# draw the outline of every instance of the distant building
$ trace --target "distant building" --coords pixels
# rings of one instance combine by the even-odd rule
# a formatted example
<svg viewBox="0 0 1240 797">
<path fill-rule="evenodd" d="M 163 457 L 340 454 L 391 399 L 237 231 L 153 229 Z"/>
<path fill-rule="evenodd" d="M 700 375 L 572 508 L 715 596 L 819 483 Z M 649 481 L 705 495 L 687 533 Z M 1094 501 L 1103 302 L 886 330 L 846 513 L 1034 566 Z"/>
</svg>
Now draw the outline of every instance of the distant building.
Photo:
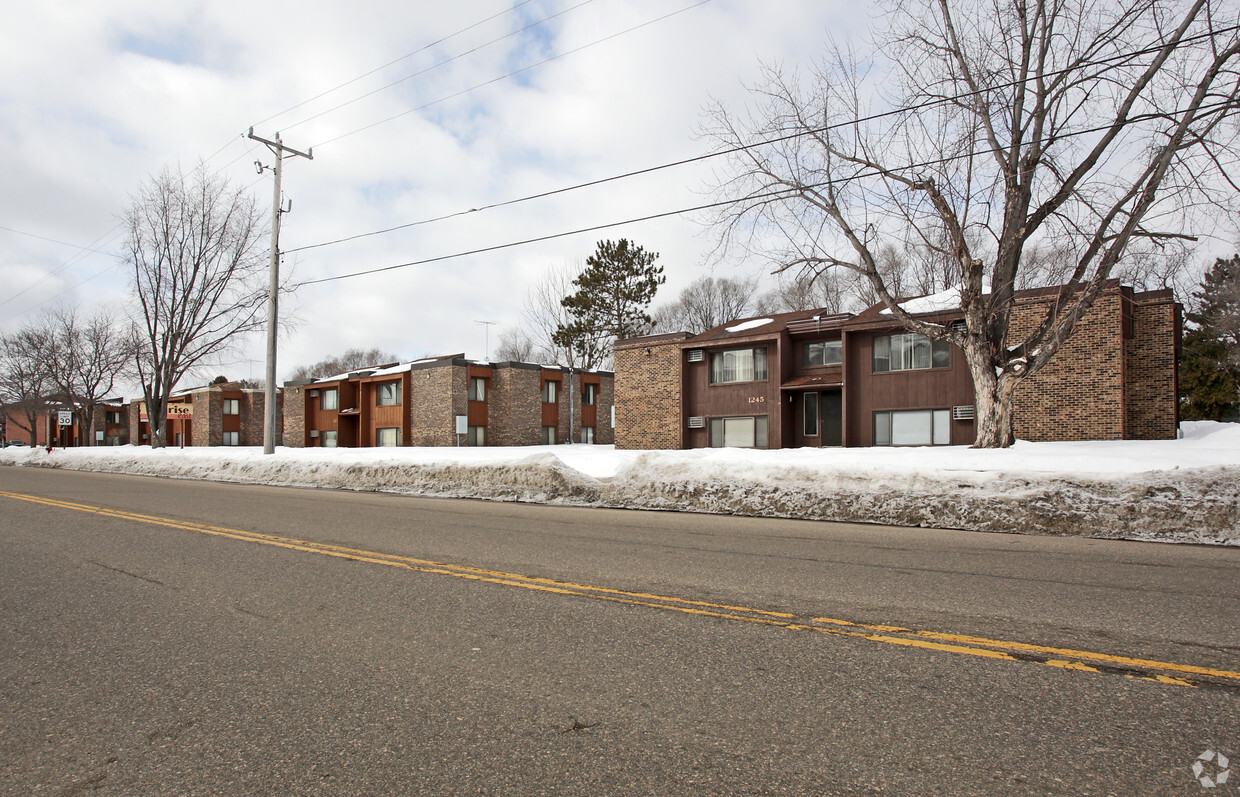
<svg viewBox="0 0 1240 797">
<path fill-rule="evenodd" d="M 296 447 L 449 446 L 517 446 L 576 442 L 610 444 L 613 440 L 612 417 L 613 374 L 602 371 L 570 372 L 562 367 L 513 362 L 489 363 L 470 361 L 461 354 L 368 368 L 320 379 L 285 382 L 284 424 L 286 445 Z M 458 418 L 465 419 L 458 435 Z"/>
<path fill-rule="evenodd" d="M 49 442 L 56 447 L 72 447 L 90 444 L 95 446 L 122 445 L 128 442 L 128 426 L 123 397 L 104 399 L 95 405 L 91 429 L 83 434 L 84 415 L 80 405 L 53 396 L 40 400 L 33 436 L 26 427 L 29 422 L 25 409 L 14 405 L 4 407 L 0 412 L 0 443 L 19 442 L 29 445 L 47 446 Z M 71 424 L 61 424 L 62 413 L 70 413 Z"/>
<path fill-rule="evenodd" d="M 973 383 L 961 349 L 906 331 L 881 304 L 857 315 L 807 311 L 734 321 L 693 337 L 684 333 L 623 340 L 616 343 L 616 446 L 625 449 L 726 447 L 769 447 L 973 444 L 975 437 Z M 1181 309 L 1170 291 L 1137 292 L 1116 282 L 1109 285 L 1049 365 L 1020 384 L 1015 397 L 1015 432 L 1018 439 L 1035 440 L 1174 439 L 1178 426 L 1178 352 L 1181 333 Z M 1039 321 L 1055 289 L 1018 292 L 1013 337 Z M 918 314 L 933 323 L 964 323 L 960 309 Z"/>
<path fill-rule="evenodd" d="M 241 388 L 238 382 L 229 382 L 177 391 L 169 398 L 169 405 L 190 406 L 191 417 L 183 420 L 168 420 L 166 430 L 166 445 L 174 447 L 185 446 L 263 446 L 265 391 Z M 128 406 L 128 420 L 133 444 L 150 445 L 150 424 L 144 399 L 135 399 Z M 281 444 L 280 409 L 278 404 L 276 438 L 277 444 Z M 277 403 L 281 400 L 281 392 L 277 390 Z"/>
</svg>

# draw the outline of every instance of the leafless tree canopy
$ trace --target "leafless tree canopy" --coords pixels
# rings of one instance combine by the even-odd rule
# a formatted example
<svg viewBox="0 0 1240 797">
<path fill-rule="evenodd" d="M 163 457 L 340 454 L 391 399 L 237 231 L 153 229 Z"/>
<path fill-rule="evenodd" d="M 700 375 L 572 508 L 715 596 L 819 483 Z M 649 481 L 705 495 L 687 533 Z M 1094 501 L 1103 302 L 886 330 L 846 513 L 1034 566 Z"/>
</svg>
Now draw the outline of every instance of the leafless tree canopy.
<svg viewBox="0 0 1240 797">
<path fill-rule="evenodd" d="M 177 382 L 190 370 L 218 356 L 237 337 L 264 325 L 266 251 L 262 218 L 251 195 L 243 189 L 235 189 L 200 165 L 190 176 L 169 169 L 143 183 L 123 219 L 126 228 L 125 261 L 130 269 L 138 368 L 151 421 L 152 445 L 163 446 L 166 401 Z"/>
<path fill-rule="evenodd" d="M 1126 258 L 1157 257 L 1167 245 L 1214 233 L 1221 220 L 1235 219 L 1239 43 L 1236 6 L 1201 0 L 895 0 L 867 54 L 836 49 L 807 80 L 772 66 L 748 114 L 715 108 L 707 130 L 723 148 L 737 148 L 718 190 L 737 201 L 716 218 L 723 253 L 735 248 L 768 256 L 777 268 L 844 269 L 859 273 L 905 327 L 931 337 L 949 339 L 965 351 L 977 394 L 978 446 L 1011 443 L 1011 396 L 1016 384 L 1049 361 Z M 958 286 L 968 329 L 959 331 L 913 319 L 899 307 L 900 290 L 884 276 L 883 253 L 886 246 L 932 254 L 935 278 Z M 1047 276 L 1066 286 L 1040 325 L 1022 339 L 1009 339 L 1013 292 L 1026 283 L 1035 252 L 1055 257 Z"/>
<path fill-rule="evenodd" d="M 293 380 L 312 379 L 336 375 L 374 366 L 398 362 L 401 357 L 373 348 L 366 350 L 353 348 L 347 350 L 339 356 L 327 358 L 311 365 L 298 367 L 292 371 L 289 378 Z"/>
<path fill-rule="evenodd" d="M 30 325 L 0 339 L 0 405 L 11 412 L 10 419 L 28 433 L 33 444 L 39 417 L 45 408 L 45 399 L 53 384 L 47 366 L 49 346 L 47 332 L 43 325 Z"/>
<path fill-rule="evenodd" d="M 543 278 L 528 288 L 520 323 L 517 328 L 503 330 L 496 354 L 497 359 L 555 364 L 584 369 L 608 368 L 610 363 L 607 341 L 600 336 L 583 354 L 555 342 L 556 330 L 574 321 L 573 316 L 563 304 L 563 298 L 578 291 L 573 281 L 584 268 L 582 263 L 566 262 L 560 265 L 549 268 Z"/>
<path fill-rule="evenodd" d="M 83 443 L 91 446 L 94 442 L 89 433 L 93 426 L 97 404 L 111 394 L 119 377 L 132 369 L 134 361 L 133 336 L 104 309 L 84 318 L 74 307 L 62 307 L 51 312 L 42 322 L 43 336 L 47 343 L 47 357 L 48 381 L 68 404 L 76 405 L 84 434 Z"/>
<path fill-rule="evenodd" d="M 697 334 L 755 312 L 753 304 L 757 287 L 757 280 L 746 278 L 718 278 L 703 276 L 684 288 L 676 300 L 655 309 L 653 313 L 653 332 L 685 331 Z"/>
</svg>

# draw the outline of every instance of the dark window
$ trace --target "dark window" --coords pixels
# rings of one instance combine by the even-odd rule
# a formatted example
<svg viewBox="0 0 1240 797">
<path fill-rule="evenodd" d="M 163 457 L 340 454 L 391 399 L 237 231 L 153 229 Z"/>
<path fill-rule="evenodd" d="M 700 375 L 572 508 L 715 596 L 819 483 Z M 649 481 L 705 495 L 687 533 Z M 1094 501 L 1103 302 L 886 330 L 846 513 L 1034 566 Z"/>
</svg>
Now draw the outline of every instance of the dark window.
<svg viewBox="0 0 1240 797">
<path fill-rule="evenodd" d="M 946 368 L 950 367 L 950 344 L 944 340 L 931 340 L 925 336 L 914 333 L 900 333 L 896 334 L 876 336 L 873 340 L 873 371 L 878 372 Z"/>
<path fill-rule="evenodd" d="M 712 352 L 710 362 L 710 384 L 716 384 L 755 381 L 763 381 L 768 378 L 767 351 L 765 347 L 759 348 Z"/>
<path fill-rule="evenodd" d="M 811 392 L 804 395 L 804 422 L 803 427 L 805 436 L 817 436 L 819 433 L 819 394 Z"/>
<path fill-rule="evenodd" d="M 558 382 L 548 380 L 544 382 L 542 390 L 542 403 L 557 403 L 557 388 Z"/>
<path fill-rule="evenodd" d="M 469 426 L 468 431 L 466 444 L 469 446 L 485 446 L 486 442 L 486 426 Z"/>
<path fill-rule="evenodd" d="M 557 445 L 557 427 L 553 426 L 544 426 L 542 429 L 542 445 Z"/>
<path fill-rule="evenodd" d="M 596 402 L 596 385 L 592 384 L 586 384 L 583 386 L 582 403 L 584 405 L 594 405 Z"/>
<path fill-rule="evenodd" d="M 400 404 L 401 398 L 401 381 L 379 384 L 376 389 L 376 402 L 377 406 L 394 406 Z"/>
<path fill-rule="evenodd" d="M 803 345 L 802 350 L 802 366 L 809 367 L 814 366 L 837 365 L 842 363 L 842 341 L 838 340 L 810 342 Z"/>
</svg>

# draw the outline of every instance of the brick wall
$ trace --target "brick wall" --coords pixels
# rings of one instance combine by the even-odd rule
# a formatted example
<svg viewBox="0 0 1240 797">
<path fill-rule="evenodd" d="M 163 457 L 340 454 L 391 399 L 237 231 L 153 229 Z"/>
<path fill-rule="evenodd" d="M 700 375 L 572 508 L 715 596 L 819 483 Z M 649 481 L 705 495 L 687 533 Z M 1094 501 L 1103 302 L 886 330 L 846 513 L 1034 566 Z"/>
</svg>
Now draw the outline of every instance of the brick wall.
<svg viewBox="0 0 1240 797">
<path fill-rule="evenodd" d="M 1134 336 L 1126 341 L 1126 439 L 1175 439 L 1178 427 L 1177 347 L 1179 334 L 1178 309 L 1171 294 L 1163 291 L 1136 295 L 1133 307 Z"/>
<path fill-rule="evenodd" d="M 614 404 L 614 376 L 602 374 L 596 399 L 597 419 L 595 430 L 595 444 L 606 445 L 613 444 L 615 440 L 614 429 L 612 425 L 612 408 Z"/>
<path fill-rule="evenodd" d="M 265 391 L 247 390 L 242 393 L 240 401 L 240 419 L 239 446 L 264 446 L 265 408 Z M 275 430 L 275 445 L 283 445 L 283 415 L 282 411 L 283 391 L 277 391 L 276 396 L 277 406 Z M 304 446 L 304 430 L 300 439 Z M 304 400 L 302 404 L 304 413 Z"/>
<path fill-rule="evenodd" d="M 679 345 L 681 337 L 671 339 L 623 342 L 615 348 L 614 398 L 616 413 L 615 445 L 619 449 L 679 449 L 683 447 L 681 404 L 682 376 L 682 355 Z"/>
<path fill-rule="evenodd" d="M 191 444 L 195 446 L 217 446 L 222 444 L 222 394 L 220 390 L 208 389 L 191 392 L 191 399 L 194 409 L 191 423 L 192 433 Z M 175 438 L 175 429 L 170 428 L 168 437 L 170 446 Z"/>
<path fill-rule="evenodd" d="M 540 369 L 509 366 L 495 368 L 489 401 L 488 436 L 487 444 L 499 446 L 537 445 L 542 443 L 542 407 L 541 400 L 542 378 Z M 558 398 L 561 402 L 560 423 L 567 424 L 567 412 L 562 384 Z"/>
<path fill-rule="evenodd" d="M 1047 366 L 1021 383 L 1015 394 L 1014 417 L 1016 438 L 1034 441 L 1061 440 L 1112 440 L 1125 438 L 1126 413 L 1124 381 L 1126 348 L 1123 333 L 1122 296 L 1117 292 L 1108 292 L 1100 296 Z M 1045 311 L 1044 303 L 1031 301 L 1019 303 L 1014 314 L 1011 339 L 1018 340 L 1041 320 Z"/>
<path fill-rule="evenodd" d="M 409 434 L 406 444 L 412 446 L 457 446 L 455 430 L 455 416 L 467 412 L 467 367 L 462 365 L 445 365 L 410 371 L 410 386 L 405 400 L 409 416 Z"/>
<path fill-rule="evenodd" d="M 282 412 L 283 444 L 292 447 L 306 447 L 306 389 L 302 386 L 290 386 L 282 389 Z"/>
</svg>

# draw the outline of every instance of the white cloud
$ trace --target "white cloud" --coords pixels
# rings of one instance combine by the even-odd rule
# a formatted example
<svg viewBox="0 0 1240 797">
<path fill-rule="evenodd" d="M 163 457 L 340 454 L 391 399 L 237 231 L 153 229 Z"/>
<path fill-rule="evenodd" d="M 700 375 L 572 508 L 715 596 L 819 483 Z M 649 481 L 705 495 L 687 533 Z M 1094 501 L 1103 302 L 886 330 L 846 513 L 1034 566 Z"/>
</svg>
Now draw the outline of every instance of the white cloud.
<svg viewBox="0 0 1240 797">
<path fill-rule="evenodd" d="M 489 81 L 513 69 L 591 42 L 691 4 L 691 0 L 594 0 L 552 21 L 302 124 L 296 123 L 574 4 L 573 0 L 538 0 L 283 115 L 281 111 L 498 12 L 511 2 L 342 4 L 216 1 L 157 4 L 132 1 L 95 4 L 28 3 L 6 13 L 6 48 L 0 52 L 0 168 L 7 178 L 0 206 L 2 226 L 74 244 L 116 251 L 115 222 L 140 181 L 168 165 L 187 167 L 218 152 L 210 164 L 269 204 L 270 178 L 255 175 L 253 160 L 271 161 L 266 149 L 241 137 L 248 127 L 300 149 L 316 145 L 314 161 L 286 161 L 285 193 L 295 204 L 283 223 L 282 248 L 288 249 L 450 213 L 698 154 L 706 147 L 692 135 L 710 95 L 738 104 L 761 59 L 807 65 L 830 34 L 840 38 L 865 19 L 865 6 L 818 0 L 718 0 L 412 114 L 408 110 Z M 662 254 L 668 298 L 698 275 L 709 242 L 689 218 L 673 218 L 301 289 L 294 303 L 303 323 L 282 340 L 280 373 L 351 346 L 388 348 L 406 356 L 459 351 L 482 357 L 485 333 L 475 320 L 515 323 L 528 285 L 550 266 L 585 259 L 598 239 L 628 237 Z M 287 256 L 297 278 L 310 279 L 449 254 L 699 204 L 708 166 L 698 165 Z M 46 301 L 117 302 L 126 284 L 113 255 L 88 253 L 0 229 L 0 302 L 56 269 L 64 270 L 0 309 L 0 332 L 19 324 Z M 248 376 L 264 345 L 257 335 L 226 370 Z M 332 142 L 338 136 L 398 114 L 392 121 Z"/>
</svg>

